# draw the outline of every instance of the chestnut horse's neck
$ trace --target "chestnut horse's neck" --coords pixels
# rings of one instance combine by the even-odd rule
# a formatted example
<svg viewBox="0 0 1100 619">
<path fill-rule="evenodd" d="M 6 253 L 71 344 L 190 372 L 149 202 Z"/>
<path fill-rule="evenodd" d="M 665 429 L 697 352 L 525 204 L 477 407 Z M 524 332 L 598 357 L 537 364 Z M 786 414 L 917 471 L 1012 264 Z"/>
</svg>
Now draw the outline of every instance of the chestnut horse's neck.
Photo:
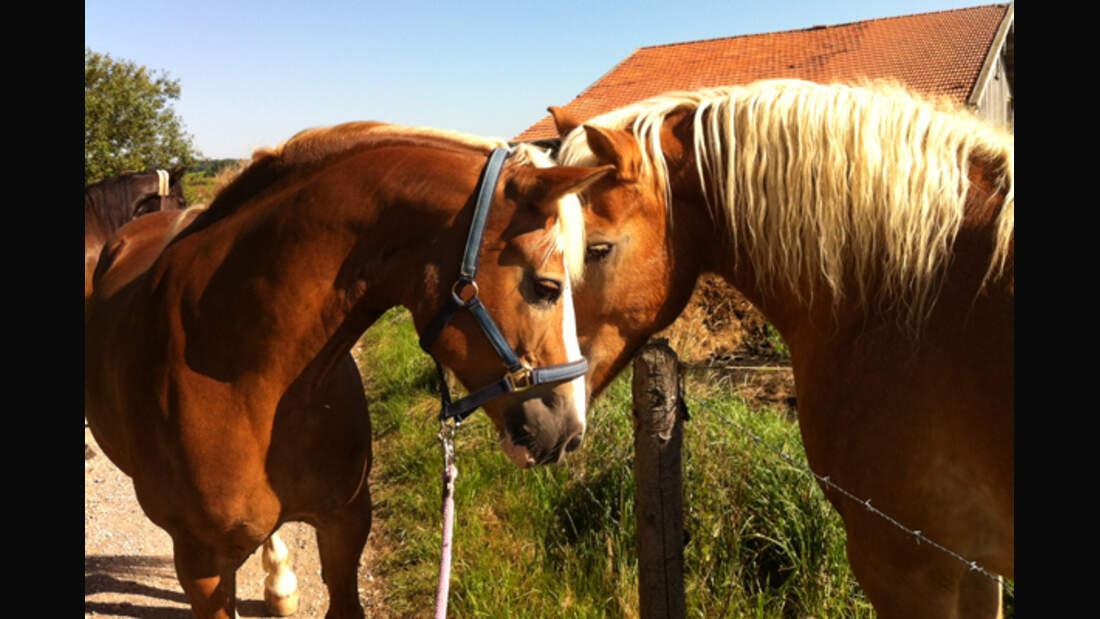
<svg viewBox="0 0 1100 619">
<path fill-rule="evenodd" d="M 699 147 L 694 142 L 694 120 L 690 113 L 674 112 L 665 120 L 661 130 L 662 150 L 668 169 L 673 260 L 678 264 L 699 263 L 698 272 L 717 272 L 761 310 L 789 341 L 798 333 L 810 332 L 814 338 L 832 338 L 883 326 L 897 330 L 902 339 L 915 339 L 934 314 L 965 312 L 987 284 L 1011 296 L 1013 284 L 1013 202 L 1011 150 L 1006 161 L 976 150 L 964 160 L 939 165 L 960 169 L 967 192 L 958 208 L 958 221 L 939 230 L 918 229 L 918 233 L 941 235 L 949 259 L 940 257 L 934 244 L 918 249 L 910 261 L 927 261 L 930 283 L 907 281 L 910 275 L 896 271 L 890 255 L 877 262 L 872 255 L 848 249 L 834 255 L 846 268 L 830 274 L 798 265 L 798 253 L 825 251 L 814 237 L 837 233 L 817 220 L 801 224 L 801 238 L 795 238 L 796 251 L 775 252 L 780 257 L 763 260 L 760 245 L 792 243 L 791 237 L 771 238 L 779 219 L 792 217 L 792 210 L 769 209 L 753 214 L 745 213 L 742 194 L 731 204 L 719 203 L 702 184 L 715 182 L 695 162 Z M 766 199 L 771 203 L 790 189 L 769 186 Z M 926 307 L 915 322 L 911 309 L 914 302 Z M 899 232 L 887 231 L 877 244 L 889 243 Z M 891 227 L 885 220 L 877 226 Z M 741 218 L 735 226 L 729 219 Z M 795 276 L 785 275 L 788 268 Z"/>
<path fill-rule="evenodd" d="M 363 149 L 300 173 L 284 169 L 276 183 L 256 193 L 245 203 L 212 214 L 213 206 L 166 249 L 151 274 L 150 285 L 164 292 L 165 307 L 179 307 L 187 363 L 199 372 L 230 383 L 250 374 L 285 384 L 325 375 L 382 312 L 394 305 L 436 304 L 438 295 L 433 283 L 440 265 L 434 254 L 459 257 L 461 239 L 449 229 L 476 182 L 480 152 L 394 145 Z M 391 164 L 397 155 L 408 160 L 419 182 L 412 182 Z M 236 353 L 224 355 L 227 347 Z"/>
<path fill-rule="evenodd" d="M 786 323 L 801 320 L 806 308 L 787 301 L 797 296 L 794 291 L 773 289 L 766 291 L 759 285 L 750 256 L 731 236 L 725 213 L 708 202 L 693 151 L 694 132 L 692 115 L 682 110 L 670 114 L 661 127 L 662 156 L 668 169 L 668 191 L 661 190 L 671 202 L 667 207 L 671 258 L 673 270 L 691 279 L 692 285 L 704 273 L 713 273 L 723 277 L 772 321 Z"/>
<path fill-rule="evenodd" d="M 105 241 L 108 236 L 132 218 L 137 199 L 149 192 L 133 186 L 149 182 L 133 174 L 101 181 L 85 188 L 85 235 L 94 232 L 101 236 L 100 241 Z"/>
</svg>

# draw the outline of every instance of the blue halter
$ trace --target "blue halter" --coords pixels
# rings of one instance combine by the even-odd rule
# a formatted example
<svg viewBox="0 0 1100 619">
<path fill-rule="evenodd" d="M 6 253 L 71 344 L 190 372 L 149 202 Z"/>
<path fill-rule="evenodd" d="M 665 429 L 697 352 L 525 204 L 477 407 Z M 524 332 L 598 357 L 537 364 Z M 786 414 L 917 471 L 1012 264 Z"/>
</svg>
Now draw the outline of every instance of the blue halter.
<svg viewBox="0 0 1100 619">
<path fill-rule="evenodd" d="M 452 286 L 450 297 L 428 325 L 419 341 L 421 348 L 431 356 L 430 347 L 458 310 L 464 308 L 470 311 L 507 368 L 503 377 L 459 400 L 452 402 L 441 364 L 433 355 L 440 384 L 441 400 L 440 420 L 454 419 L 455 423 L 460 423 L 486 402 L 506 393 L 521 391 L 542 384 L 574 379 L 585 374 L 589 368 L 586 359 L 534 369 L 519 360 L 490 314 L 478 297 L 478 287 L 475 280 L 483 237 L 496 186 L 505 161 L 510 154 L 507 148 L 497 148 L 492 151 L 484 170 L 458 278 Z M 463 300 L 461 294 L 469 286 L 474 294 L 467 300 Z"/>
</svg>

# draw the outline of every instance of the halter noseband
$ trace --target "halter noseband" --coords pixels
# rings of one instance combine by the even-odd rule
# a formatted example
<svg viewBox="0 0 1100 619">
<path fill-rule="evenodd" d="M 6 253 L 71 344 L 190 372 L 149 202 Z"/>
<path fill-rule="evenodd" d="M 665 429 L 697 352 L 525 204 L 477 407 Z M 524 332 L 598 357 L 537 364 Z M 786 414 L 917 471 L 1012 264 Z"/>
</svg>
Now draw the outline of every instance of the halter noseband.
<svg viewBox="0 0 1100 619">
<path fill-rule="evenodd" d="M 506 158 L 510 154 L 507 148 L 496 148 L 491 153 L 484 169 L 458 278 L 452 286 L 450 297 L 429 324 L 419 339 L 420 347 L 431 355 L 430 348 L 457 311 L 463 308 L 469 310 L 508 369 L 503 377 L 459 400 L 452 402 L 441 364 L 433 355 L 440 383 L 441 403 L 440 421 L 454 418 L 456 423 L 460 423 L 486 402 L 506 393 L 525 390 L 540 384 L 574 379 L 585 374 L 589 368 L 586 359 L 534 369 L 519 360 L 490 314 L 478 297 L 478 287 L 475 281 L 483 235 L 497 183 Z M 461 295 L 469 287 L 473 293 L 467 301 Z"/>
</svg>

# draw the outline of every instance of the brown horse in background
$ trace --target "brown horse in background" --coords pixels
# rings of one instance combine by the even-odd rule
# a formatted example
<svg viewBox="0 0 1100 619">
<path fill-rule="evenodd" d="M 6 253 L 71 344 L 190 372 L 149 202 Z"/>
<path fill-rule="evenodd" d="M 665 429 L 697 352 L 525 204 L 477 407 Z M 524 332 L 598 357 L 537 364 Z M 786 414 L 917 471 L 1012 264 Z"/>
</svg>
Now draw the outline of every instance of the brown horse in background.
<svg viewBox="0 0 1100 619">
<path fill-rule="evenodd" d="M 802 438 L 811 469 L 901 523 L 993 573 L 1014 578 L 1014 137 L 942 102 L 924 101 L 891 85 L 827 86 L 795 81 L 767 81 L 746 86 L 668 94 L 581 122 L 551 107 L 563 139 L 558 159 L 563 165 L 615 165 L 616 171 L 585 190 L 588 266 L 576 300 L 582 350 L 590 362 L 589 388 L 597 394 L 653 333 L 669 325 L 684 308 L 701 273 L 716 272 L 741 291 L 779 331 L 791 350 Z M 823 491 L 845 521 L 851 567 L 880 617 L 992 617 L 1000 615 L 1000 582 L 910 535 L 823 482 Z"/>
<path fill-rule="evenodd" d="M 92 277 L 103 246 L 119 228 L 133 219 L 152 212 L 181 209 L 187 206 L 181 182 L 185 171 L 183 167 L 170 170 L 154 170 L 138 173 L 125 173 L 85 186 L 85 301 L 90 297 Z"/>
<path fill-rule="evenodd" d="M 198 617 L 234 617 L 236 568 L 285 521 L 300 520 L 315 526 L 332 617 L 363 616 L 357 593 L 357 567 L 370 527 L 370 497 L 364 483 L 370 467 L 370 427 L 360 379 L 348 352 L 363 331 L 393 305 L 408 307 L 420 333 L 449 294 L 471 223 L 473 194 L 490 148 L 503 144 L 452 133 L 369 123 L 353 123 L 303 132 L 276 149 L 258 152 L 247 168 L 176 236 L 168 226 L 134 233 L 113 244 L 86 308 L 85 402 L 89 426 L 107 457 L 131 478 L 144 513 L 172 536 L 177 575 Z M 536 168 L 520 148 L 503 169 L 484 234 L 477 291 L 516 354 L 531 367 L 571 361 L 569 278 L 579 279 L 583 254 L 580 207 L 573 194 L 608 170 L 583 168 Z M 583 379 L 550 383 L 502 395 L 483 406 L 501 434 L 503 448 L 518 465 L 553 461 L 578 444 L 584 428 Z M 468 387 L 479 387 L 501 376 L 500 359 L 474 320 L 461 312 L 440 333 L 430 351 Z"/>
</svg>

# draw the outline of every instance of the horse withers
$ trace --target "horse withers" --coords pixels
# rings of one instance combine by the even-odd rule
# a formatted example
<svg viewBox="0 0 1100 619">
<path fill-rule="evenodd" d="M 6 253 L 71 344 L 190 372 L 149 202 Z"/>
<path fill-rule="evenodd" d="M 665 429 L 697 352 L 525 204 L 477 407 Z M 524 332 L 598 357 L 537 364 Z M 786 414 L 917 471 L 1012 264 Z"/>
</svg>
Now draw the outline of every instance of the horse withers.
<svg viewBox="0 0 1100 619">
<path fill-rule="evenodd" d="M 96 281 L 86 312 L 85 415 L 104 453 L 131 478 L 145 514 L 172 536 L 177 575 L 198 617 L 233 617 L 235 610 L 234 571 L 283 521 L 302 520 L 316 527 L 323 574 L 330 597 L 329 617 L 363 616 L 357 593 L 357 565 L 370 528 L 370 498 L 365 483 L 370 464 L 370 429 L 360 380 L 348 353 L 360 334 L 391 306 L 405 305 L 422 334 L 453 291 L 474 214 L 475 190 L 491 149 L 504 144 L 454 133 L 370 123 L 352 123 L 302 132 L 277 148 L 257 152 L 252 163 L 169 243 L 149 235 L 149 250 L 122 247 Z M 436 335 L 429 351 L 472 391 L 501 378 L 502 366 L 496 347 L 503 342 L 528 369 L 576 362 L 580 351 L 571 341 L 570 279 L 579 279 L 583 267 L 580 206 L 573 194 L 607 172 L 606 168 L 538 168 L 520 147 L 504 166 L 493 188 L 478 258 L 477 297 L 499 327 L 499 338 L 490 342 L 473 316 L 459 311 Z M 578 444 L 585 427 L 582 379 L 553 381 L 507 392 L 484 404 L 509 457 L 520 466 L 555 461 Z"/>
<path fill-rule="evenodd" d="M 971 567 L 1014 578 L 1014 189 L 1013 136 L 945 103 L 922 99 L 894 85 L 870 84 L 859 87 L 779 80 L 734 87 L 667 94 L 581 122 L 558 108 L 550 108 L 563 137 L 558 160 L 564 165 L 614 165 L 616 171 L 586 189 L 587 281 L 576 297 L 580 344 L 591 365 L 589 388 L 597 395 L 651 334 L 669 325 L 684 308 L 700 273 L 716 272 L 741 291 L 779 331 L 790 348 L 805 452 L 814 471 L 912 530 L 964 557 L 966 562 L 923 542 L 825 483 L 822 490 L 845 521 L 851 567 L 880 617 L 993 617 L 1001 614 L 999 581 Z"/>
<path fill-rule="evenodd" d="M 85 302 L 90 295 L 92 288 L 92 276 L 102 248 L 115 232 L 128 222 L 143 215 L 157 211 L 182 209 L 187 206 L 182 187 L 184 168 L 175 168 L 171 170 L 151 170 L 139 173 L 127 173 L 108 178 L 85 186 Z"/>
</svg>

